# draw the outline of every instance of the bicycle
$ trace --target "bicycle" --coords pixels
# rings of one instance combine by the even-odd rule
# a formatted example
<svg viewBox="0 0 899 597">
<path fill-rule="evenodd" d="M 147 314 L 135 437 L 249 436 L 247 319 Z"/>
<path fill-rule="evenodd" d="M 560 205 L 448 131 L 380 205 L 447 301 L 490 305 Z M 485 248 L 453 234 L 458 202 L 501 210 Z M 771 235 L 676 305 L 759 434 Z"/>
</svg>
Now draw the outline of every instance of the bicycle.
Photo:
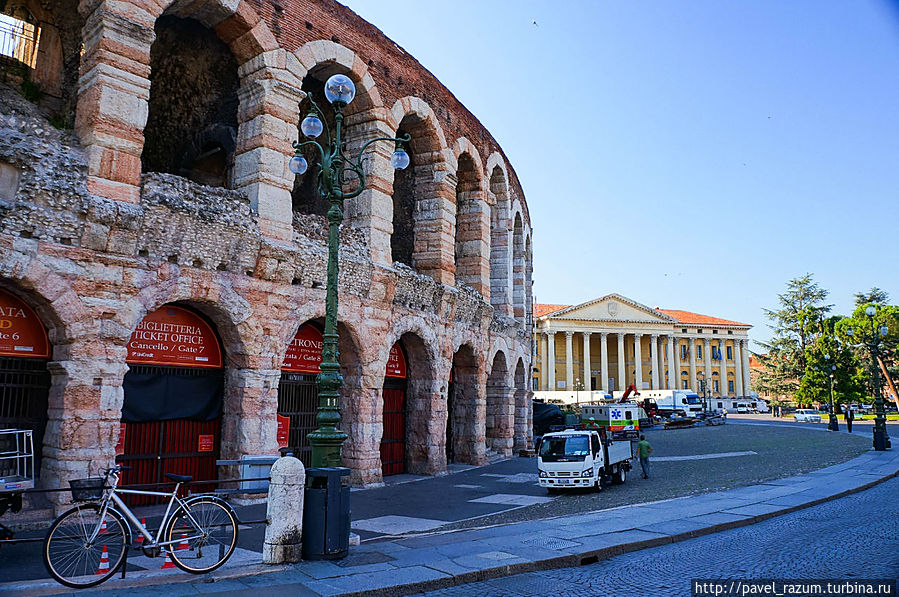
<svg viewBox="0 0 899 597">
<path fill-rule="evenodd" d="M 182 483 L 190 482 L 193 477 L 169 473 L 165 476 L 176 484 L 172 493 L 117 488 L 121 472 L 130 468 L 119 465 L 104 471 L 103 477 L 70 481 L 73 500 L 83 502 L 59 516 L 48 530 L 43 547 L 43 560 L 48 571 L 59 583 L 72 588 L 85 588 L 98 585 L 113 576 L 126 563 L 128 550 L 132 543 L 132 524 L 144 539 L 140 548 L 148 557 L 157 557 L 165 552 L 177 567 L 189 573 L 200 574 L 211 572 L 225 563 L 233 553 L 238 539 L 238 519 L 231 506 L 217 496 L 197 495 L 183 499 L 178 496 L 178 490 Z M 127 494 L 169 497 L 169 501 L 155 538 L 117 494 Z"/>
</svg>

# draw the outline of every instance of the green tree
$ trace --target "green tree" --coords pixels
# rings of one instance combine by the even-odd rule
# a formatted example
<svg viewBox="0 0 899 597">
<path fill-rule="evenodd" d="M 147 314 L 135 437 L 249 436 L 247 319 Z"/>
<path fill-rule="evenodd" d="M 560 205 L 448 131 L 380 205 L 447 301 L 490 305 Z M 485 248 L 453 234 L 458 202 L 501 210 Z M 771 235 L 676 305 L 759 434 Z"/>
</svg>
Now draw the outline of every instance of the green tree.
<svg viewBox="0 0 899 597">
<path fill-rule="evenodd" d="M 877 305 L 887 305 L 889 300 L 889 294 L 876 286 L 865 292 L 854 293 L 856 307 L 863 306 L 871 303 Z"/>
<path fill-rule="evenodd" d="M 866 401 L 872 401 L 874 392 L 872 382 L 874 377 L 873 370 L 876 364 L 871 358 L 870 347 L 864 343 L 876 334 L 879 341 L 878 351 L 895 385 L 899 386 L 899 335 L 899 306 L 870 303 L 864 303 L 857 306 L 851 317 L 843 318 L 836 326 L 836 335 L 843 342 L 853 346 L 853 350 L 865 373 L 866 384 L 870 395 L 866 397 Z M 877 313 L 872 317 L 866 315 L 866 309 L 870 306 L 874 306 Z M 886 387 L 884 397 L 888 398 L 888 385 L 882 375 L 877 375 Z M 880 336 L 879 332 L 884 326 L 887 330 L 887 336 Z M 852 330 L 851 336 L 848 330 Z"/>
<path fill-rule="evenodd" d="M 840 342 L 834 331 L 841 318 L 836 317 L 825 322 L 824 331 L 808 349 L 806 355 L 807 367 L 795 396 L 799 402 L 809 402 L 830 403 L 831 374 L 834 405 L 861 401 L 865 393 L 867 376 L 863 366 L 850 345 Z"/>
<path fill-rule="evenodd" d="M 807 368 L 807 350 L 822 332 L 822 322 L 833 306 L 824 302 L 829 293 L 814 282 L 812 273 L 787 281 L 787 291 L 778 295 L 778 309 L 763 309 L 770 322 L 769 327 L 775 332 L 771 342 L 761 343 L 767 354 L 757 355 L 764 368 L 759 380 L 759 389 L 777 396 L 783 394 L 792 395 L 798 390 Z"/>
</svg>

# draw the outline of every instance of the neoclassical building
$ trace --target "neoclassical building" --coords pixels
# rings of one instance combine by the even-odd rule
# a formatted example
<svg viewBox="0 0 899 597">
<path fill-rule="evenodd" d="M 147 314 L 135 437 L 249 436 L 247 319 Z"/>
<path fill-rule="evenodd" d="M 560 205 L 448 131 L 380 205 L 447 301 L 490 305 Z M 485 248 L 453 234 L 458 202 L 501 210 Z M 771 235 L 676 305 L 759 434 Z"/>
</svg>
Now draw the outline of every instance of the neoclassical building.
<svg viewBox="0 0 899 597">
<path fill-rule="evenodd" d="M 32 428 L 36 437 L 40 486 L 60 487 L 117 460 L 134 466 L 129 482 L 154 482 L 170 471 L 212 481 L 222 473 L 215 460 L 274 453 L 284 444 L 307 456 L 307 433 L 315 427 L 317 358 L 325 309 L 328 206 L 317 191 L 314 155 L 307 173 L 295 175 L 288 169 L 299 127 L 313 96 L 332 128 L 336 118 L 323 94 L 324 81 L 340 72 L 355 82 L 356 96 L 344 112 L 346 151 L 351 155 L 371 138 L 409 135 L 410 167 L 396 171 L 390 165 L 393 144 L 373 144 L 362 161 L 368 183 L 362 195 L 346 201 L 340 237 L 339 315 L 342 429 L 348 433 L 342 456 L 355 485 L 379 483 L 385 475 L 403 472 L 441 474 L 449 462 L 484 463 L 491 453 L 510 454 L 531 445 L 531 225 L 526 200 L 513 168 L 489 131 L 428 71 L 375 27 L 333 0 L 7 0 L 0 8 L 14 26 L 0 31 L 0 338 L 0 427 Z"/>
<path fill-rule="evenodd" d="M 559 392 L 594 391 L 606 393 L 623 390 L 633 383 L 639 389 L 691 389 L 698 392 L 700 380 L 708 380 L 712 396 L 744 397 L 751 391 L 748 340 L 750 325 L 687 311 L 651 308 L 616 294 L 610 294 L 575 306 L 536 304 L 534 310 L 537 354 L 533 378 L 534 390 L 540 392 Z"/>
</svg>

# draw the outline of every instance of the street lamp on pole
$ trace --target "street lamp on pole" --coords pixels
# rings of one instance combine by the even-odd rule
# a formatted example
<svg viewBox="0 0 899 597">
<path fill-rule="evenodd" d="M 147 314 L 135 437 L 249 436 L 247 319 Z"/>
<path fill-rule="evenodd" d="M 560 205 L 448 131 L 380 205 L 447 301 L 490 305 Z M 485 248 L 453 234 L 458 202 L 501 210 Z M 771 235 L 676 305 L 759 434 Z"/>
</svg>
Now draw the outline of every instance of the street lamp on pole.
<svg viewBox="0 0 899 597">
<path fill-rule="evenodd" d="M 320 161 L 320 170 L 318 174 L 318 190 L 330 205 L 327 214 L 329 229 L 325 329 L 320 373 L 316 379 L 319 391 L 319 403 L 316 418 L 319 428 L 307 436 L 312 449 L 311 467 L 336 467 L 341 465 L 341 448 L 348 435 L 337 428 L 340 421 L 338 401 L 343 379 L 339 371 L 337 318 L 338 306 L 337 282 L 338 274 L 339 227 L 343 219 L 342 205 L 344 200 L 358 196 L 365 189 L 366 179 L 362 162 L 363 154 L 370 145 L 378 141 L 389 141 L 396 145 L 390 161 L 394 168 L 403 169 L 409 165 L 410 159 L 404 148 L 411 139 L 408 134 L 401 138 L 378 137 L 365 143 L 354 158 L 346 156 L 343 135 L 344 109 L 355 97 L 355 85 L 349 77 L 338 73 L 326 81 L 324 90 L 326 98 L 334 108 L 335 129 L 333 138 L 323 122 L 323 113 L 309 94 L 310 110 L 299 126 L 303 135 L 311 140 L 292 143 L 295 153 L 288 164 L 291 172 L 298 175 L 305 173 L 309 166 L 301 152 L 302 147 L 314 146 Z M 326 135 L 323 143 L 315 141 L 324 131 Z"/>
<path fill-rule="evenodd" d="M 859 334 L 859 339 L 861 343 L 866 345 L 871 355 L 875 403 L 875 415 L 873 431 L 873 446 L 876 451 L 883 451 L 892 446 L 886 428 L 886 419 L 880 383 L 878 363 L 879 349 L 881 338 L 887 335 L 889 330 L 886 326 L 877 327 L 874 318 L 877 312 L 877 307 L 870 305 L 864 310 L 871 324 L 869 333 L 863 326 Z M 856 337 L 853 329 L 849 328 L 846 333 L 851 337 Z"/>
<path fill-rule="evenodd" d="M 836 369 L 836 364 L 831 364 L 827 369 L 826 374 L 829 375 L 829 418 L 828 429 L 831 431 L 838 431 L 839 429 L 838 420 L 835 411 L 833 396 L 833 389 L 834 373 Z M 830 361 L 830 355 L 825 353 L 824 358 L 829 365 Z"/>
</svg>

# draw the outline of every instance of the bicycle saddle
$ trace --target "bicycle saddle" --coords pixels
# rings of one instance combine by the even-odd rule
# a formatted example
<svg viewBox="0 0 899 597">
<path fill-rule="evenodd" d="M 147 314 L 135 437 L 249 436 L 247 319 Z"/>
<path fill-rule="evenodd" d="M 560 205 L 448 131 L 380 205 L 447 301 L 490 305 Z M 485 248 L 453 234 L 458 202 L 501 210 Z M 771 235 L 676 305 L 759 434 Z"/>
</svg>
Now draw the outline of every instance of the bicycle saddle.
<svg viewBox="0 0 899 597">
<path fill-rule="evenodd" d="M 189 482 L 193 480 L 193 477 L 188 475 L 180 475 L 172 473 L 166 473 L 165 476 L 172 481 L 176 482 L 183 483 Z"/>
</svg>

